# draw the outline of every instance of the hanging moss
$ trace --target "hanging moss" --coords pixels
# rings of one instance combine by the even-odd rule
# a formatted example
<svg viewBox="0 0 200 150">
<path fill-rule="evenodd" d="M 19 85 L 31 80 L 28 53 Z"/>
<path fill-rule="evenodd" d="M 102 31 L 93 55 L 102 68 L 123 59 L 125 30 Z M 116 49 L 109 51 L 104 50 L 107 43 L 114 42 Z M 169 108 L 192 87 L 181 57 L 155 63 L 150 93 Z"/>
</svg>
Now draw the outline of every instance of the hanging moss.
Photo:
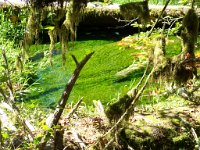
<svg viewBox="0 0 200 150">
<path fill-rule="evenodd" d="M 51 66 L 53 65 L 52 57 L 53 53 L 53 49 L 55 48 L 56 39 L 57 35 L 55 30 L 53 29 L 54 30 L 50 30 L 49 29 L 48 34 L 50 38 L 50 42 L 49 53 L 49 58 Z"/>
<path fill-rule="evenodd" d="M 86 7 L 87 1 L 85 0 L 71 0 L 67 9 L 66 17 L 66 21 L 65 19 L 64 24 L 69 31 L 67 32 L 70 32 L 71 38 L 72 41 L 76 40 L 77 34 L 77 27 L 80 22 L 82 19 L 84 8 Z"/>
</svg>

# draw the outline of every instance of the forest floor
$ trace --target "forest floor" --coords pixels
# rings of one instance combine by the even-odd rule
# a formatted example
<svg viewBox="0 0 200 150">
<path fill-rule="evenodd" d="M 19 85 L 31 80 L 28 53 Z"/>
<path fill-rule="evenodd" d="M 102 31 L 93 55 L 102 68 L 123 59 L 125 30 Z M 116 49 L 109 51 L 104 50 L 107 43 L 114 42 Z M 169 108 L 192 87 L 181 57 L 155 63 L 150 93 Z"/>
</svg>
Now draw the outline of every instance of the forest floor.
<svg viewBox="0 0 200 150">
<path fill-rule="evenodd" d="M 122 138 L 127 140 L 132 141 L 131 147 L 135 149 L 153 149 L 157 148 L 166 149 L 178 149 L 182 148 L 189 149 L 194 149 L 194 145 L 199 145 L 195 141 L 192 130 L 194 130 L 199 138 L 200 132 L 200 106 L 190 105 L 186 105 L 184 106 L 176 107 L 168 109 L 163 108 L 162 110 L 149 111 L 139 110 L 131 117 L 128 123 L 125 127 L 125 131 L 127 136 Z M 103 136 L 108 130 L 110 128 L 106 119 L 102 115 L 97 113 L 92 115 L 85 114 L 82 108 L 82 111 L 79 110 L 79 113 L 75 113 L 73 118 L 67 121 L 65 119 L 61 120 L 61 124 L 65 127 L 66 131 L 64 135 L 65 146 L 70 147 L 74 149 L 81 148 L 77 141 L 77 139 L 70 135 L 75 132 L 78 135 L 80 140 L 88 147 L 89 147 L 95 144 L 101 136 Z M 109 142 L 105 140 L 105 143 L 101 143 L 103 147 Z"/>
</svg>

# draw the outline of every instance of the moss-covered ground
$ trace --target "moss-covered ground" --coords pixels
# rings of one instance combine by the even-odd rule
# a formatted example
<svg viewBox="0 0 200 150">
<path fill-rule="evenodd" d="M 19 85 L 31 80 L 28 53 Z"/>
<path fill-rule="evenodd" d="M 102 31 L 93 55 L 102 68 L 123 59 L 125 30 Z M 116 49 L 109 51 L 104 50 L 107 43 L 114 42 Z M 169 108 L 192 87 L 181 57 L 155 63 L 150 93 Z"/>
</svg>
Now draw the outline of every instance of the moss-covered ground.
<svg viewBox="0 0 200 150">
<path fill-rule="evenodd" d="M 126 50 L 119 47 L 115 41 L 94 40 L 84 41 L 76 41 L 73 47 L 71 44 L 69 51 L 67 53 L 67 59 L 66 66 L 62 67 L 62 61 L 61 54 L 53 56 L 53 67 L 50 66 L 48 60 L 48 55 L 43 58 L 36 58 L 35 63 L 38 64 L 37 74 L 38 76 L 37 85 L 33 86 L 31 95 L 26 99 L 32 103 L 44 104 L 44 106 L 52 105 L 58 101 L 64 89 L 65 84 L 67 83 L 75 68 L 75 63 L 72 58 L 71 54 L 75 55 L 79 61 L 84 58 L 85 55 L 93 51 L 95 52 L 92 57 L 86 65 L 81 73 L 79 78 L 72 92 L 70 97 L 69 102 L 76 102 L 80 97 L 84 96 L 84 101 L 87 105 L 91 105 L 93 100 L 101 100 L 104 104 L 108 103 L 114 99 L 118 97 L 118 94 L 123 93 L 129 89 L 131 84 L 135 84 L 138 77 L 137 73 L 127 80 L 122 82 L 116 82 L 115 74 L 119 71 L 133 63 L 133 57 L 130 55 L 135 51 L 132 49 Z M 48 45 L 36 45 L 31 48 L 31 53 L 35 54 L 42 51 L 47 52 L 48 50 Z M 60 50 L 59 44 L 57 44 L 55 53 Z M 143 72 L 139 72 L 140 75 Z"/>
</svg>

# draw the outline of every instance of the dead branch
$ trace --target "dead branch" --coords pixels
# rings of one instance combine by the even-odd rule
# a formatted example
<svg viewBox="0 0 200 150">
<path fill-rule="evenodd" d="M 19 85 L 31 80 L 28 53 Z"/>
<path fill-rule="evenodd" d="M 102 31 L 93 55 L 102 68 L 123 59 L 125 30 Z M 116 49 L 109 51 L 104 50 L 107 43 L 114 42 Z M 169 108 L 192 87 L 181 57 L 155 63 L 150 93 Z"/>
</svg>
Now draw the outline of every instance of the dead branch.
<svg viewBox="0 0 200 150">
<path fill-rule="evenodd" d="M 109 145 L 113 143 L 115 139 L 113 138 L 105 145 L 104 150 L 107 150 L 109 146 Z"/>
<path fill-rule="evenodd" d="M 132 88 L 129 92 L 128 90 L 127 96 L 128 95 L 133 98 L 135 97 L 133 97 L 135 92 L 137 92 L 134 90 L 137 90 L 142 83 L 145 78 L 146 75 L 149 68 L 149 64 L 151 63 L 148 63 L 146 68 L 143 74 L 143 75 L 140 80 L 136 86 L 137 87 Z"/>
<path fill-rule="evenodd" d="M 58 122 L 62 114 L 65 107 L 70 94 L 73 88 L 75 83 L 78 78 L 81 71 L 85 65 L 94 53 L 94 52 L 89 53 L 91 54 L 86 55 L 84 59 L 79 63 L 78 64 L 78 65 L 74 71 L 73 75 L 72 76 L 66 85 L 63 93 L 53 114 L 53 119 L 50 120 L 49 127 L 53 127 L 53 126 L 57 125 Z M 45 148 L 47 141 L 45 139 L 45 135 L 44 138 L 43 138 L 41 143 L 36 147 L 40 149 L 41 150 L 43 150 Z M 44 134 L 48 134 L 47 132 Z"/>
<path fill-rule="evenodd" d="M 118 22 L 128 22 L 128 23 L 122 26 L 112 27 L 108 27 L 108 29 L 119 29 L 124 28 L 131 25 L 133 23 L 139 19 L 139 17 L 137 17 L 131 20 L 123 20 L 115 18 Z"/>
<path fill-rule="evenodd" d="M 198 149 L 200 150 L 200 146 L 199 139 L 194 129 L 195 128 L 191 128 L 191 131 L 197 145 L 198 145 Z"/>
<path fill-rule="evenodd" d="M 74 128 L 71 130 L 71 132 L 72 134 L 76 143 L 78 143 L 81 148 L 81 149 L 85 149 L 86 147 L 85 143 L 81 140 L 81 138 Z"/>
<path fill-rule="evenodd" d="M 128 92 L 132 99 L 133 99 L 130 105 L 121 116 L 118 120 L 104 135 L 99 138 L 100 139 L 105 137 L 114 131 L 116 131 L 116 130 L 119 125 L 128 115 L 135 106 L 136 103 L 140 97 L 146 87 L 148 82 L 150 78 L 153 74 L 154 72 L 154 68 L 153 68 L 147 77 L 145 82 L 144 84 L 138 92 L 135 90 L 138 90 L 134 88 L 132 89 Z M 142 82 L 143 81 L 149 67 L 149 65 L 148 65 L 144 73 L 144 74 L 141 79 L 138 85 L 136 86 L 139 86 Z M 106 147 L 107 147 L 113 142 L 108 142 L 110 143 L 107 143 Z M 135 93 L 130 93 L 131 91 Z M 99 141 L 96 143 L 97 144 Z"/>
<path fill-rule="evenodd" d="M 18 120 L 21 125 L 22 123 L 22 125 L 27 132 L 31 137 L 32 138 L 31 141 L 34 137 L 34 136 L 32 128 L 30 128 L 30 126 L 33 127 L 33 125 L 31 125 L 28 121 L 28 125 L 27 122 L 23 117 L 22 117 L 19 109 L 14 102 L 15 101 L 9 100 L 11 99 L 7 97 L 3 89 L 0 87 L 0 93 L 3 97 L 5 102 L 9 105 L 12 110 L 12 112 L 16 115 Z"/>
<path fill-rule="evenodd" d="M 83 99 L 83 97 L 81 97 L 81 99 L 75 104 L 77 105 L 74 105 L 73 109 L 70 111 L 66 117 L 66 119 L 69 119 L 77 109 L 81 103 Z"/>
<path fill-rule="evenodd" d="M 15 99 L 14 95 L 13 88 L 11 80 L 10 69 L 9 71 L 9 66 L 7 58 L 5 51 L 4 47 L 3 49 L 2 47 L 2 54 L 5 65 L 5 69 L 6 73 L 8 79 L 7 82 L 6 81 L 10 94 L 10 95 L 11 96 L 7 97 L 3 89 L 0 86 L 0 95 L 1 93 L 3 97 L 5 102 L 9 105 L 11 106 L 12 111 L 17 117 L 20 124 L 22 124 L 22 125 L 26 130 L 28 134 L 29 135 L 30 135 L 32 139 L 31 140 L 34 138 L 34 135 L 31 128 L 30 127 L 30 126 L 33 127 L 29 122 L 27 125 L 27 121 L 22 117 L 19 109 L 16 105 L 14 101 Z"/>
<path fill-rule="evenodd" d="M 50 124 L 50 127 L 52 127 L 57 124 L 61 116 L 66 104 L 70 94 L 76 81 L 77 80 L 80 73 L 80 72 L 84 66 L 94 53 L 95 52 L 93 52 L 89 54 L 85 56 L 85 57 L 78 65 L 74 71 L 73 75 L 72 76 L 66 85 L 63 93 L 59 101 L 55 111 L 54 112 L 54 118 Z"/>
<path fill-rule="evenodd" d="M 150 31 L 147 36 L 148 37 L 150 37 L 155 27 L 159 21 L 163 14 L 170 1 L 171 0 L 168 0 L 162 10 L 158 18 L 155 23 L 152 27 Z"/>
<path fill-rule="evenodd" d="M 148 82 L 154 71 L 154 68 L 153 68 L 147 77 L 145 82 L 143 86 L 138 92 L 134 98 L 131 104 L 128 108 L 129 109 L 126 109 L 125 113 L 121 116 L 119 120 L 113 125 L 111 129 L 109 129 L 107 133 L 102 136 L 103 137 L 107 136 L 109 134 L 115 129 L 116 129 L 118 125 L 122 122 L 127 115 L 129 111 L 133 108 L 143 92 L 146 87 Z"/>
</svg>

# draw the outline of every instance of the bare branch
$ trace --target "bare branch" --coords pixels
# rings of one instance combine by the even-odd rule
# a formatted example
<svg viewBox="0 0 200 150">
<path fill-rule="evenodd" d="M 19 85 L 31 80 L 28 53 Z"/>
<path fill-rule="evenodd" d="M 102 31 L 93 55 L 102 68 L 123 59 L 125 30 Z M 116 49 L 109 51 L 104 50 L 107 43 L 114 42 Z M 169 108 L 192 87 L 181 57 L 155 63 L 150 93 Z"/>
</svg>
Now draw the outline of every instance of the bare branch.
<svg viewBox="0 0 200 150">
<path fill-rule="evenodd" d="M 79 65 L 79 63 L 75 56 L 73 54 L 71 55 L 76 64 L 77 67 Z"/>
<path fill-rule="evenodd" d="M 145 78 L 146 75 L 149 68 L 149 66 L 150 62 L 148 62 L 147 66 L 143 74 L 143 75 L 140 80 L 136 86 L 137 87 L 132 88 L 129 92 L 128 90 L 127 96 L 128 95 L 133 98 L 134 98 L 133 95 L 134 97 L 136 93 L 135 93 L 138 88 L 142 83 Z"/>
<path fill-rule="evenodd" d="M 113 125 L 111 129 L 109 129 L 107 133 L 102 136 L 103 137 L 107 136 L 107 135 L 113 131 L 115 128 L 116 130 L 116 128 L 124 119 L 128 113 L 135 105 L 137 101 L 143 92 L 146 87 L 148 82 L 154 71 L 154 68 L 153 68 L 147 77 L 145 82 L 143 86 L 139 91 L 135 97 L 134 98 L 131 104 L 125 112 L 117 122 Z"/>
<path fill-rule="evenodd" d="M 72 115 L 77 109 L 81 103 L 83 99 L 83 97 L 81 97 L 81 99 L 75 104 L 77 105 L 74 105 L 73 109 L 70 111 L 66 117 L 66 119 L 69 119 Z"/>
<path fill-rule="evenodd" d="M 29 128 L 28 124 L 27 126 L 27 121 L 20 115 L 20 111 L 18 107 L 15 105 L 14 101 L 11 101 L 5 94 L 4 90 L 0 87 L 0 94 L 4 97 L 4 101 L 10 106 L 11 106 L 13 114 L 14 112 L 17 117 L 19 121 L 26 130 L 31 137 L 34 138 L 34 135 L 31 128 Z"/>
<path fill-rule="evenodd" d="M 84 66 L 94 53 L 95 52 L 93 52 L 89 54 L 85 56 L 85 57 L 78 65 L 74 71 L 74 72 L 71 78 L 66 85 L 63 93 L 59 101 L 55 111 L 54 112 L 54 118 L 52 122 L 50 123 L 50 127 L 52 127 L 57 124 L 61 116 L 66 104 L 70 94 L 76 81 L 77 80 L 80 73 L 80 72 Z"/>
<path fill-rule="evenodd" d="M 198 149 L 200 149 L 200 146 L 199 139 L 193 127 L 192 129 L 191 127 L 191 131 L 197 145 L 198 145 Z"/>
<path fill-rule="evenodd" d="M 123 20 L 114 18 L 119 22 L 128 22 L 128 23 L 122 26 L 112 27 L 107 27 L 110 29 L 119 29 L 124 28 L 131 25 L 131 24 L 139 19 L 139 17 L 135 18 L 131 20 Z"/>
<path fill-rule="evenodd" d="M 151 29 L 148 35 L 146 36 L 149 37 L 150 37 L 155 27 L 159 21 L 163 14 L 170 1 L 171 0 L 168 0 L 166 3 L 159 16 L 155 23 Z"/>
</svg>

